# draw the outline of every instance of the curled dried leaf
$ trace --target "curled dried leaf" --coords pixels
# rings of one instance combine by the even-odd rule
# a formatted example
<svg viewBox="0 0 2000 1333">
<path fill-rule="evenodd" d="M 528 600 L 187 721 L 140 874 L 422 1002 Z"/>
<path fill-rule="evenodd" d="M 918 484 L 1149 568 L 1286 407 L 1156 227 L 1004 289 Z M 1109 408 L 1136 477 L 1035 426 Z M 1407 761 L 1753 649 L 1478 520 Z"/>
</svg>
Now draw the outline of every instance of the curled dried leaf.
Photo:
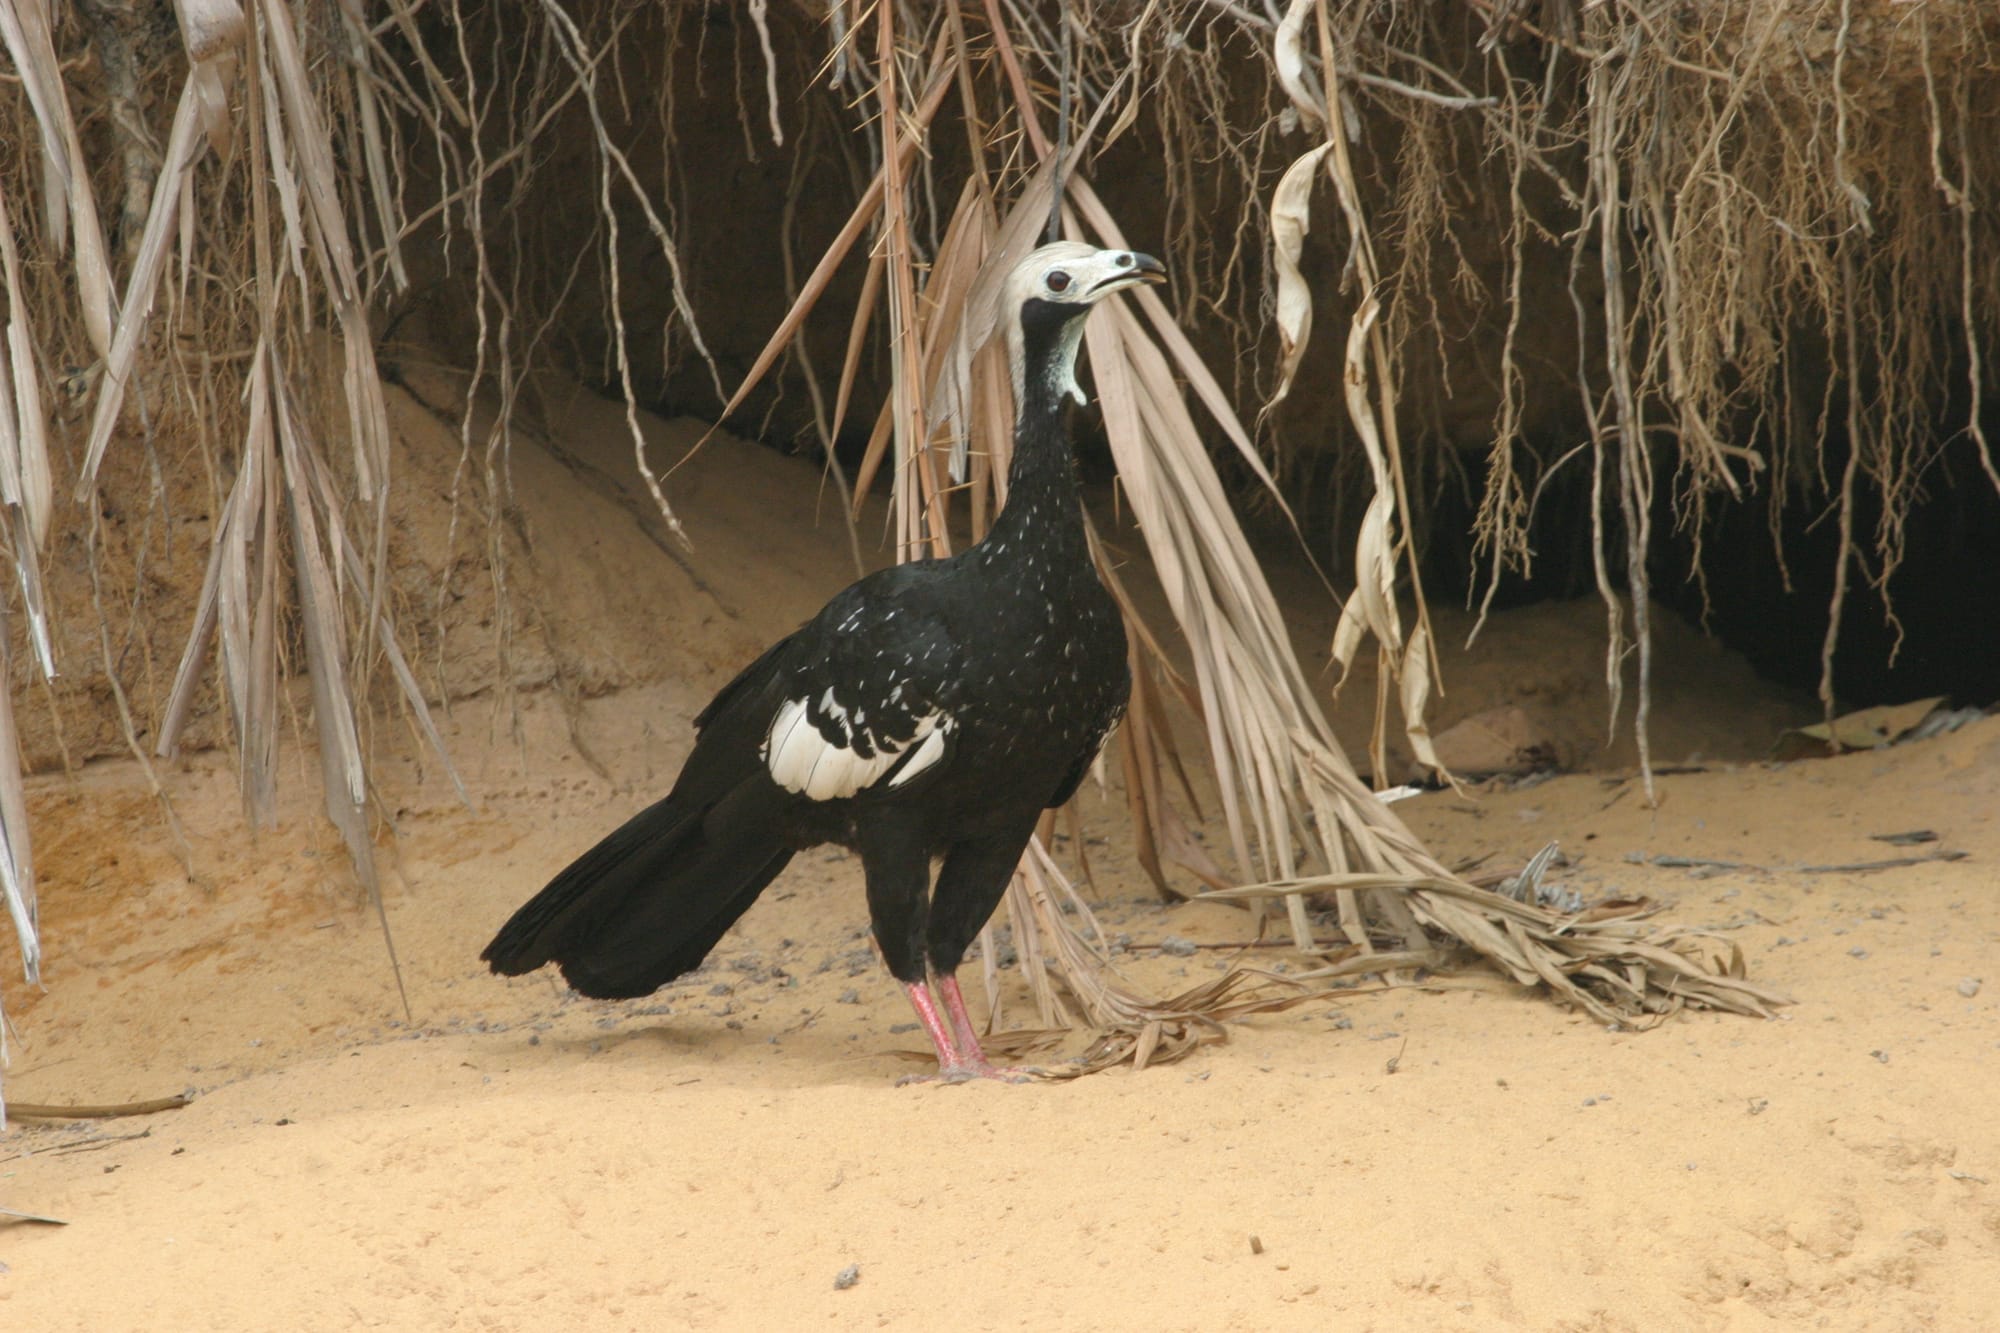
<svg viewBox="0 0 2000 1333">
<path fill-rule="evenodd" d="M 1271 227 L 1277 283 L 1275 322 L 1280 342 L 1281 358 L 1278 383 L 1263 411 L 1267 414 L 1287 397 L 1312 331 L 1313 304 L 1310 286 L 1300 269 L 1299 260 L 1310 223 L 1310 198 L 1320 165 L 1332 145 L 1324 144 L 1297 159 L 1284 173 L 1274 193 L 1271 206 Z"/>
<path fill-rule="evenodd" d="M 1324 99 L 1308 67 L 1304 44 L 1304 27 L 1318 0 L 1292 0 L 1277 27 L 1274 43 L 1274 63 L 1278 79 L 1308 132 L 1317 131 L 1324 122 Z"/>
</svg>

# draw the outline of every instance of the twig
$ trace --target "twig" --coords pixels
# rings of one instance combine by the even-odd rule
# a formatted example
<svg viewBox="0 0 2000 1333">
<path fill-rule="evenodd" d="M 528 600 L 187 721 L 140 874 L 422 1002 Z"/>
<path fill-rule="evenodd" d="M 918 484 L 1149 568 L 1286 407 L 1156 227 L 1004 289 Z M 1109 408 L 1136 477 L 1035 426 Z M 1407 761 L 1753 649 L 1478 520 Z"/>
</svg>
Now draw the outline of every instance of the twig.
<svg viewBox="0 0 2000 1333">
<path fill-rule="evenodd" d="M 767 20 L 768 0 L 748 0 L 748 14 L 758 33 L 764 59 L 770 132 L 775 146 L 783 147 L 784 135 L 779 113 L 779 99 L 777 85 L 776 59 Z"/>
<path fill-rule="evenodd" d="M 1663 868 L 1702 868 L 1762 871 L 1764 867 L 1746 863 L 1662 854 L 1645 859 L 1643 863 Z"/>
<path fill-rule="evenodd" d="M 557 48 L 579 82 L 595 137 L 599 167 L 597 206 L 607 226 L 607 305 L 612 316 L 615 359 L 635 465 L 664 520 L 677 537 L 686 541 L 684 530 L 662 491 L 658 477 L 646 459 L 646 443 L 637 416 L 637 394 L 631 369 L 621 289 L 618 216 L 611 197 L 614 173 L 625 181 L 649 225 L 668 267 L 672 300 L 690 341 L 706 363 L 718 399 L 727 398 L 714 358 L 703 339 L 684 285 L 678 248 L 633 170 L 626 154 L 614 143 L 600 107 L 594 65 L 580 27 L 558 0 L 541 0 L 552 30 L 558 37 Z"/>
<path fill-rule="evenodd" d="M 1055 174 L 1043 239 L 1045 243 L 1057 240 L 1061 234 L 1063 203 L 1065 196 L 1064 176 L 1069 168 L 1071 123 L 1072 73 L 1075 40 L 1069 13 L 1068 0 L 1064 0 L 1060 11 L 1061 39 L 1062 46 L 1057 129 Z"/>
<path fill-rule="evenodd" d="M 184 1093 L 169 1096 L 116 1104 L 76 1104 L 72 1105 L 8 1102 L 5 1109 L 8 1116 L 21 1119 L 104 1119 L 148 1115 L 181 1108 L 190 1104 L 192 1098 Z"/>
<path fill-rule="evenodd" d="M 810 352 L 808 339 L 802 333 L 787 342 L 788 351 L 796 360 L 812 404 L 814 424 L 823 454 L 822 478 L 831 477 L 841 496 L 841 513 L 857 578 L 867 572 L 856 524 L 853 495 L 837 455 L 834 427 L 829 417 L 824 395 Z M 817 141 L 819 120 L 807 118 L 804 130 L 804 150 L 797 154 L 782 210 L 779 234 L 787 306 L 796 306 L 799 299 L 795 252 L 797 204 L 805 180 L 804 167 L 812 158 L 811 150 Z"/>
<path fill-rule="evenodd" d="M 66 1220 L 49 1216 L 0 1207 L 0 1219 L 10 1219 L 28 1222 L 62 1226 L 68 1224 Z"/>
<path fill-rule="evenodd" d="M 1278 949 L 1297 950 L 1297 942 L 1289 938 L 1203 942 L 1187 941 L 1178 947 L 1200 950 L 1225 951 L 1255 949 Z M 1149 950 L 1164 953 L 1168 952 L 1163 942 L 1150 942 L 1134 941 L 1125 947 L 1129 951 L 1135 953 Z"/>
<path fill-rule="evenodd" d="M 1277 25 L 1269 19 L 1256 14 L 1229 0 L 1202 0 L 1202 3 L 1235 19 L 1241 24 L 1268 32 L 1274 31 Z"/>
<path fill-rule="evenodd" d="M 152 1132 L 149 1128 L 130 1133 L 113 1135 L 99 1135 L 58 1146 L 19 1152 L 0 1158 L 0 1164 L 33 1156 L 44 1157 L 99 1150 L 117 1143 L 149 1138 Z"/>
<path fill-rule="evenodd" d="M 1864 873 L 1880 870 L 1911 867 L 1930 863 L 1959 861 L 1969 858 L 1969 853 L 1959 850 L 1936 852 L 1917 856 L 1851 863 L 1800 867 L 1798 873 L 1807 874 L 1842 873 Z"/>
<path fill-rule="evenodd" d="M 1457 95 L 1440 93 L 1385 76 L 1358 70 L 1342 70 L 1341 78 L 1365 86 L 1394 93 L 1449 109 L 1482 109 L 1498 107 L 1499 99 L 1491 96 Z"/>
</svg>

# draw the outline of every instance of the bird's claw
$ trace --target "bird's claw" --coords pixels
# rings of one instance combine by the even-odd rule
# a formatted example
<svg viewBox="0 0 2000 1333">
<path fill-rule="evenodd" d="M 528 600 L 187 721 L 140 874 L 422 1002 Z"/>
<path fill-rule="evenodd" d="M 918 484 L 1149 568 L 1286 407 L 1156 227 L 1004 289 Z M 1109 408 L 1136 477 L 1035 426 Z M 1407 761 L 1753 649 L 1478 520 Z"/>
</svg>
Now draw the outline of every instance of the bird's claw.
<svg viewBox="0 0 2000 1333">
<path fill-rule="evenodd" d="M 940 1071 L 941 1080 L 951 1085 L 979 1080 L 990 1080 L 1016 1084 L 1022 1084 L 1031 1081 L 1030 1071 L 1021 1068 L 994 1066 L 981 1061 L 973 1063 L 969 1061 Z"/>
<path fill-rule="evenodd" d="M 992 1081 L 1013 1084 L 1025 1084 L 1033 1081 L 1033 1071 L 1025 1068 L 994 1066 L 981 1061 L 977 1063 L 966 1061 L 939 1069 L 935 1074 L 908 1074 L 897 1080 L 896 1087 L 936 1083 L 949 1086 L 981 1081 Z"/>
</svg>

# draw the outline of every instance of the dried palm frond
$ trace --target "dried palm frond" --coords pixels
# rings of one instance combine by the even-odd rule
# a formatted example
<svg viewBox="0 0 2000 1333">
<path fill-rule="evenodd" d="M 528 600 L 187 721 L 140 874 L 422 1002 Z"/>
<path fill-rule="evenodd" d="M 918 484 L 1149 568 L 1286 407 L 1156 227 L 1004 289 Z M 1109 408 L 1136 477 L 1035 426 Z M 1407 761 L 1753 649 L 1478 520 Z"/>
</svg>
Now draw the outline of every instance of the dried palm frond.
<svg viewBox="0 0 2000 1333">
<path fill-rule="evenodd" d="M 0 255 L 7 287 L 6 362 L 0 369 L 0 511 L 4 511 L 7 550 L 14 567 L 38 667 L 46 680 L 55 670 L 42 588 L 41 547 L 47 534 L 52 500 L 46 434 L 39 379 L 34 361 L 34 339 L 23 310 L 20 259 L 4 197 L 0 195 Z M 19 763 L 19 743 L 14 720 L 6 636 L 0 632 L 0 896 L 18 942 L 24 974 L 29 985 L 40 983 L 40 944 L 31 837 Z M 5 1066 L 7 1031 L 5 1013 L 0 1011 L 0 1069 Z M 4 1125 L 4 1088 L 0 1088 L 0 1125 Z"/>
<path fill-rule="evenodd" d="M 48 0 L 10 0 L 0 6 L 0 31 L 29 100 L 41 146 L 44 171 L 43 203 L 45 232 L 52 251 L 60 259 L 73 247 L 81 317 L 97 355 L 108 356 L 112 344 L 113 282 L 87 163 L 82 151 L 54 44 Z"/>
<path fill-rule="evenodd" d="M 1232 888 L 1203 894 L 1205 900 L 1234 901 L 1340 890 L 1402 893 L 1423 925 L 1490 961 L 1521 986 L 1547 986 L 1553 995 L 1604 1023 L 1620 1028 L 1647 1027 L 1686 1006 L 1765 1017 L 1791 1000 L 1775 989 L 1748 981 L 1742 952 L 1724 938 L 1696 931 L 1645 928 L 1638 924 L 1658 913 L 1660 906 L 1644 901 L 1604 904 L 1577 913 L 1561 913 L 1453 879 L 1373 874 L 1348 874 Z M 1371 960 L 1359 957 L 1330 968 L 1295 973 L 1296 980 L 1350 975 Z M 1448 949 L 1409 959 L 1433 968 L 1450 963 Z"/>
<path fill-rule="evenodd" d="M 362 7 L 345 0 L 327 16 L 277 0 L 176 0 L 182 46 L 135 70 L 132 50 L 118 51 L 121 107 L 104 130 L 126 163 L 121 299 L 77 125 L 91 118 L 66 76 L 79 62 L 63 42 L 124 40 L 109 28 L 64 32 L 45 0 L 0 0 L 0 33 L 19 79 L 43 173 L 39 227 L 0 201 L 0 256 L 7 286 L 6 353 L 0 372 L 0 536 L 12 565 L 32 657 L 45 680 L 56 672 L 40 551 L 68 517 L 56 508 L 41 374 L 61 369 L 59 403 L 93 393 L 74 486 L 92 518 L 82 532 L 108 683 L 127 743 L 137 748 L 149 719 L 135 718 L 120 680 L 99 583 L 97 492 L 124 440 L 147 451 L 157 506 L 164 494 L 153 438 L 169 420 L 233 460 L 220 477 L 208 566 L 179 666 L 149 742 L 163 755 L 180 744 L 213 656 L 238 749 L 246 812 L 260 823 L 274 816 L 288 620 L 301 630 L 330 817 L 340 829 L 358 877 L 380 913 L 363 730 L 370 678 L 383 663 L 420 735 L 440 744 L 424 694 L 401 649 L 385 593 L 390 438 L 371 318 L 375 275 L 348 215 L 348 163 L 365 172 L 389 290 L 403 285 L 399 148 L 380 107 L 390 87 L 454 111 L 458 125 L 476 128 L 435 62 L 423 61 L 428 87 L 420 93 L 387 67 Z M 34 880 L 11 699 L 0 701 L 0 887 L 31 983 L 38 975 Z M 145 78 L 172 112 L 171 126 L 147 127 L 132 78 Z M 320 349 L 331 346 L 339 363 L 336 412 L 322 412 Z M 332 108 L 350 83 L 360 112 L 351 121 Z M 334 30 L 344 34 L 343 60 L 318 46 Z M 223 364 L 242 373 L 227 390 L 216 382 Z M 390 6 L 411 38 L 408 7 Z M 240 339 L 247 352 L 215 355 Z"/>
</svg>

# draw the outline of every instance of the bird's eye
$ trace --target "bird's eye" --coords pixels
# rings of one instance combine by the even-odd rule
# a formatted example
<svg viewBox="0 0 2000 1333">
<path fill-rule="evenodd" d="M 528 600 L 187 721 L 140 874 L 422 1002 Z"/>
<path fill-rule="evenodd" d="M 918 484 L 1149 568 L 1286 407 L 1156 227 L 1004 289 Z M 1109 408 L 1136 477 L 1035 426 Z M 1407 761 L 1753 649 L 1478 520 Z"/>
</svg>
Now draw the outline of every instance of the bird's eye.
<svg viewBox="0 0 2000 1333">
<path fill-rule="evenodd" d="M 1068 289 L 1071 283 L 1070 275 L 1060 269 L 1047 274 L 1046 285 L 1051 292 L 1060 293 Z"/>
<path fill-rule="evenodd" d="M 1133 256 L 1129 253 L 1120 253 L 1114 261 L 1117 268 L 1130 268 L 1134 262 Z"/>
</svg>

